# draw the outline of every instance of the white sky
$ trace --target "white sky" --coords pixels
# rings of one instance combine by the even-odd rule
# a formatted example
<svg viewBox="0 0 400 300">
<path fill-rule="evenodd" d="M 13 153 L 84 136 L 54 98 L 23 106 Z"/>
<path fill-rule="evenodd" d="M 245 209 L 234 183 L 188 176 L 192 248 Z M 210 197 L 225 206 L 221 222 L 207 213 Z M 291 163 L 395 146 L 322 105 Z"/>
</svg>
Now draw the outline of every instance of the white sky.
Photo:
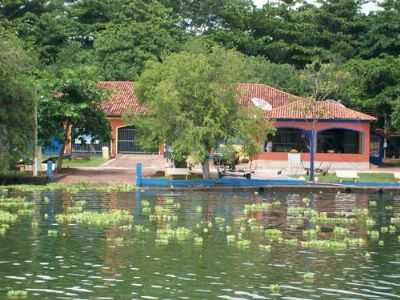
<svg viewBox="0 0 400 300">
<path fill-rule="evenodd" d="M 369 4 L 364 5 L 364 12 L 367 13 L 373 10 L 376 8 L 376 4 L 372 3 L 367 3 Z M 259 7 L 260 7 L 269 1 L 267 0 L 253 0 L 255 4 Z M 276 1 L 274 0 L 270 0 L 270 2 Z M 309 1 L 312 2 L 312 0 Z"/>
</svg>

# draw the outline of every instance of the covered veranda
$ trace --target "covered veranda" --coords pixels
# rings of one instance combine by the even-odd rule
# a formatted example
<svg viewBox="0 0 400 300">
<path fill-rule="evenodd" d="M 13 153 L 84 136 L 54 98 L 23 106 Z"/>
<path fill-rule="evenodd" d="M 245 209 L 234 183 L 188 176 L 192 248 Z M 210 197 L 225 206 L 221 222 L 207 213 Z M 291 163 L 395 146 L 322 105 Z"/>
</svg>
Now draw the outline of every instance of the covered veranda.
<svg viewBox="0 0 400 300">
<path fill-rule="evenodd" d="M 336 122 L 331 120 L 329 121 L 318 121 L 315 126 L 316 138 L 316 154 L 315 156 L 316 166 L 326 170 L 345 169 L 350 169 L 361 170 L 369 168 L 370 138 L 370 127 L 368 122 L 340 121 Z M 310 156 L 310 142 L 313 126 L 312 122 L 306 121 L 299 121 L 295 122 L 287 121 L 276 121 L 274 124 L 276 129 L 275 135 L 268 137 L 265 142 L 264 147 L 264 151 L 256 156 L 257 167 L 268 168 L 289 168 L 289 153 L 298 153 L 300 157 L 301 163 L 304 168 L 309 168 Z"/>
</svg>

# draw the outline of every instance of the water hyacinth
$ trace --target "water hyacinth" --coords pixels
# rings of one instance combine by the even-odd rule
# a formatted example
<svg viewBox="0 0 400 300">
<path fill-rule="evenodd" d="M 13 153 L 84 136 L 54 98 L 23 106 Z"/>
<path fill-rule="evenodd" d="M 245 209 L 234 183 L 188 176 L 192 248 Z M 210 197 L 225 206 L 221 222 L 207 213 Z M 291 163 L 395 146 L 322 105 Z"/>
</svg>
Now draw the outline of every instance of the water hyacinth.
<svg viewBox="0 0 400 300">
<path fill-rule="evenodd" d="M 245 205 L 244 212 L 245 214 L 249 212 L 264 212 L 268 211 L 272 208 L 272 204 L 264 202 L 260 203 L 247 204 Z"/>
<path fill-rule="evenodd" d="M 225 223 L 225 219 L 222 217 L 215 217 L 215 223 L 217 224 L 221 224 Z"/>
<path fill-rule="evenodd" d="M 122 210 L 112 210 L 108 212 L 84 212 L 78 213 L 57 215 L 56 218 L 57 222 L 66 224 L 70 223 L 74 223 L 87 225 L 108 226 L 121 225 L 126 224 L 130 224 L 133 222 L 133 218 L 128 211 Z"/>
<path fill-rule="evenodd" d="M 192 232 L 190 229 L 183 227 L 179 227 L 175 229 L 170 228 L 160 229 L 157 230 L 156 234 L 158 238 L 158 239 L 165 240 L 171 240 L 184 241 L 190 239 L 192 236 Z"/>
<path fill-rule="evenodd" d="M 400 225 L 400 217 L 392 217 L 390 220 L 391 223 L 395 225 Z"/>
<path fill-rule="evenodd" d="M 314 282 L 315 276 L 315 274 L 310 272 L 305 273 L 303 274 L 303 278 L 305 282 Z"/>
<path fill-rule="evenodd" d="M 23 290 L 11 290 L 7 292 L 7 295 L 8 299 L 16 300 L 21 299 L 26 299 L 28 296 L 28 292 Z"/>
<path fill-rule="evenodd" d="M 48 236 L 51 237 L 57 237 L 58 235 L 58 230 L 48 230 Z"/>
<path fill-rule="evenodd" d="M 0 209 L 9 210 L 7 211 L 14 212 L 24 209 L 31 209 L 34 207 L 34 203 L 25 201 L 26 199 L 22 197 L 17 197 L 15 198 L 0 198 Z"/>
<path fill-rule="evenodd" d="M 368 231 L 368 233 L 369 237 L 373 240 L 375 240 L 379 239 L 380 235 L 379 231 L 375 230 L 370 230 L 372 231 Z"/>
<path fill-rule="evenodd" d="M 300 245 L 304 248 L 308 248 L 322 250 L 343 250 L 347 249 L 348 246 L 346 242 L 342 241 L 322 240 L 312 240 L 310 241 L 304 241 L 300 242 Z"/>
<path fill-rule="evenodd" d="M 338 239 L 343 238 L 349 235 L 350 234 L 350 230 L 347 228 L 339 227 L 335 227 L 333 233 L 335 238 Z"/>
<path fill-rule="evenodd" d="M 237 247 L 242 249 L 249 248 L 251 244 L 251 241 L 249 240 L 241 239 L 236 241 L 236 245 Z"/>
<path fill-rule="evenodd" d="M 70 193 L 76 193 L 82 191 L 112 192 L 129 192 L 136 191 L 136 186 L 129 184 L 97 184 L 79 183 L 75 184 L 55 183 L 51 183 L 46 185 L 12 185 L 8 187 L 11 190 L 25 192 L 33 192 L 54 191 L 61 190 L 66 191 Z"/>
<path fill-rule="evenodd" d="M 265 236 L 268 240 L 273 241 L 277 241 L 281 240 L 283 235 L 282 231 L 281 231 L 277 229 L 266 229 L 265 232 Z"/>
<path fill-rule="evenodd" d="M 281 290 L 281 288 L 279 284 L 271 284 L 269 288 L 270 288 L 271 292 L 274 294 L 279 294 Z"/>
<path fill-rule="evenodd" d="M 194 244 L 198 246 L 204 245 L 203 244 L 203 238 L 201 237 L 195 237 L 194 240 Z"/>
<path fill-rule="evenodd" d="M 0 223 L 4 223 L 11 224 L 16 222 L 18 218 L 18 216 L 6 211 L 0 210 Z"/>
<path fill-rule="evenodd" d="M 266 245 L 260 244 L 259 247 L 259 249 L 265 252 L 271 252 L 272 247 L 270 246 L 272 245 Z"/>
<path fill-rule="evenodd" d="M 318 235 L 318 231 L 314 229 L 310 229 L 306 230 L 303 230 L 303 237 L 304 237 L 309 240 L 312 240 L 316 239 Z"/>
<path fill-rule="evenodd" d="M 235 242 L 236 238 L 236 236 L 234 235 L 228 235 L 227 234 L 226 239 L 228 243 L 232 243 Z"/>
</svg>

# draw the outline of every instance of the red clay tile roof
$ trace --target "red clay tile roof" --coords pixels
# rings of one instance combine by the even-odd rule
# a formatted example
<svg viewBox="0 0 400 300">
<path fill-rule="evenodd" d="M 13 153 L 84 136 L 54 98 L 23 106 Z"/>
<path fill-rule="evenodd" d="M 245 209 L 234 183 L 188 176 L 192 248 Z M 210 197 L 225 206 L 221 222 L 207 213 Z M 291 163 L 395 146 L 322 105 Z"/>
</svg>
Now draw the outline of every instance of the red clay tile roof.
<svg viewBox="0 0 400 300">
<path fill-rule="evenodd" d="M 111 90 L 111 94 L 110 99 L 102 103 L 102 107 L 107 116 L 118 117 L 127 112 L 137 113 L 141 113 L 146 111 L 145 107 L 139 102 L 135 94 L 134 89 L 134 83 L 129 81 L 103 81 L 98 83 L 98 87 L 104 89 Z"/>
<path fill-rule="evenodd" d="M 248 83 L 241 83 L 237 85 L 240 94 L 240 98 L 239 103 L 243 105 L 248 105 L 251 101 L 252 98 L 256 98 L 265 100 L 269 102 L 273 108 L 276 107 L 288 104 L 293 101 L 301 99 L 300 97 L 290 94 L 270 86 L 262 84 Z"/>
<path fill-rule="evenodd" d="M 265 113 L 268 118 L 275 119 L 303 119 L 310 120 L 314 117 L 320 120 L 351 120 L 372 121 L 376 120 L 376 118 L 360 112 L 351 109 L 336 101 L 330 100 L 314 102 L 315 103 L 310 105 L 311 101 L 303 98 L 302 100 L 296 101 L 289 104 L 274 108 L 270 111 Z"/>
<path fill-rule="evenodd" d="M 290 94 L 264 84 L 240 83 L 238 89 L 240 94 L 239 103 L 243 105 L 253 105 L 251 99 L 256 98 L 268 101 L 272 107 L 272 111 L 265 112 L 266 117 L 273 119 L 312 119 L 313 114 L 307 104 L 308 100 Z M 107 115 L 111 117 L 121 117 L 125 112 L 141 113 L 147 110 L 139 101 L 134 90 L 134 83 L 129 81 L 104 81 L 98 83 L 99 88 L 107 89 L 112 91 L 110 98 L 101 105 Z M 352 110 L 337 102 L 333 101 L 320 101 L 317 106 L 316 115 L 321 119 L 353 120 L 372 121 L 376 120 L 375 118 L 366 114 Z"/>
</svg>

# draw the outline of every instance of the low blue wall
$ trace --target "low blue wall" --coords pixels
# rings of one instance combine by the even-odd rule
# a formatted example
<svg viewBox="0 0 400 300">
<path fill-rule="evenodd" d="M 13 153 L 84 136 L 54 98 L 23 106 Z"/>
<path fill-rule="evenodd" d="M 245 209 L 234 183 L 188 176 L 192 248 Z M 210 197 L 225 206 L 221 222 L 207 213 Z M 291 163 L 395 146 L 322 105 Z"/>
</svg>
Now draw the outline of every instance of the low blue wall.
<svg viewBox="0 0 400 300">
<path fill-rule="evenodd" d="M 180 179 L 182 180 L 161 178 L 151 178 L 143 177 L 142 172 L 142 164 L 138 163 L 136 166 L 136 186 L 141 187 L 219 187 L 240 187 L 285 186 L 299 186 L 307 184 L 306 180 L 296 179 L 257 179 L 231 178 L 227 177 L 219 179 L 211 179 L 207 180 L 201 179 L 188 180 Z M 393 183 L 385 182 L 345 182 L 339 183 L 335 186 L 341 187 L 378 188 L 400 188 L 400 183 L 392 182 Z"/>
<path fill-rule="evenodd" d="M 226 177 L 219 179 L 195 179 L 191 180 L 179 179 L 151 178 L 143 177 L 142 172 L 142 164 L 138 163 L 136 166 L 136 186 L 141 187 L 210 187 L 218 186 L 233 187 L 237 186 L 244 187 L 264 186 L 271 185 L 285 186 L 288 185 L 301 185 L 305 184 L 305 180 L 295 179 L 273 179 L 269 180 L 257 179 L 233 178 Z"/>
</svg>

